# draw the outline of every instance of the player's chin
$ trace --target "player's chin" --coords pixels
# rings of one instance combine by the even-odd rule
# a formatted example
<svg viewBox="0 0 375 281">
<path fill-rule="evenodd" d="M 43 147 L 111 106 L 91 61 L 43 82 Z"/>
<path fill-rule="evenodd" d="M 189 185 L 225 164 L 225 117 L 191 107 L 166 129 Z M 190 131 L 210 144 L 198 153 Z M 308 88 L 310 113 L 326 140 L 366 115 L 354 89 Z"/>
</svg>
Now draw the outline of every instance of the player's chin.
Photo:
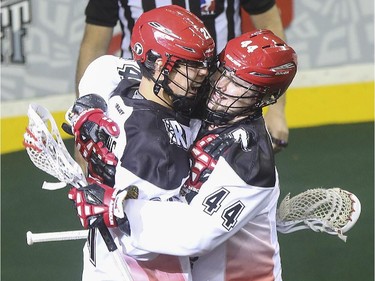
<svg viewBox="0 0 375 281">
<path fill-rule="evenodd" d="M 199 88 L 188 88 L 190 89 L 186 92 L 185 96 L 190 99 L 194 99 L 198 94 L 198 92 Z"/>
<path fill-rule="evenodd" d="M 208 102 L 206 106 L 207 106 L 208 109 L 214 112 L 219 113 L 224 113 L 226 108 L 225 108 L 219 104 L 211 101 L 209 102 Z"/>
<path fill-rule="evenodd" d="M 195 97 L 198 93 L 199 89 L 199 87 L 190 87 L 188 91 L 187 92 L 187 97 L 191 98 Z"/>
</svg>

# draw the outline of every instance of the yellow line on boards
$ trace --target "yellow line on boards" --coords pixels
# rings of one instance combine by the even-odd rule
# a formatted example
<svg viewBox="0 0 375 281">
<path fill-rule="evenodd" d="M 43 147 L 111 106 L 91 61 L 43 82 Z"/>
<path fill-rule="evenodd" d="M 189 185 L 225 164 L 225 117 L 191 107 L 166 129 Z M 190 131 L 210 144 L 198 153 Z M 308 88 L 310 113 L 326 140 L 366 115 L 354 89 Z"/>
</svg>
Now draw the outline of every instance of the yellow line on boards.
<svg viewBox="0 0 375 281">
<path fill-rule="evenodd" d="M 336 85 L 316 87 L 300 88 L 292 88 L 287 91 L 286 117 L 290 128 L 295 128 L 334 124 L 368 122 L 374 120 L 374 82 L 367 82 L 365 83 L 357 83 L 341 85 Z"/>
<path fill-rule="evenodd" d="M 1 154 L 6 153 L 13 152 L 24 149 L 22 144 L 23 142 L 23 135 L 26 129 L 28 122 L 28 116 L 19 116 L 15 117 L 3 118 L 1 120 Z M 54 112 L 52 114 L 59 128 L 60 133 L 62 138 L 66 138 L 71 137 L 67 134 L 60 128 L 62 123 L 65 122 L 65 112 Z"/>
<path fill-rule="evenodd" d="M 292 88 L 287 91 L 287 99 L 286 114 L 289 128 L 296 128 L 316 126 L 332 124 L 339 124 L 365 122 L 369 122 L 374 121 L 374 81 L 348 84 L 322 86 L 316 87 Z M 28 122 L 27 116 L 1 118 L 1 154 L 22 150 L 23 135 Z M 58 126 L 60 126 L 64 121 L 65 112 L 52 112 Z M 70 137 L 60 129 L 60 132 L 63 138 Z"/>
</svg>

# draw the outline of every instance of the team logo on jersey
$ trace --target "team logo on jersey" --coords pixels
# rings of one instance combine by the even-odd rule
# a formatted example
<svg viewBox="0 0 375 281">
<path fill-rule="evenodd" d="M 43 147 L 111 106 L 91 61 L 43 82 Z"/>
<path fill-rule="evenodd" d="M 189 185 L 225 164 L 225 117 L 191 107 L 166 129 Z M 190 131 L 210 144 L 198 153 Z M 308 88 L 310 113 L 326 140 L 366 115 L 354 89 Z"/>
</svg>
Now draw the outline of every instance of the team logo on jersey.
<svg viewBox="0 0 375 281">
<path fill-rule="evenodd" d="M 135 63 L 131 61 L 127 60 L 122 64 L 124 65 L 117 67 L 117 71 L 121 80 L 125 78 L 129 80 L 133 80 L 140 81 L 142 76 L 141 73 L 139 66 Z"/>
<path fill-rule="evenodd" d="M 167 131 L 170 139 L 170 143 L 182 148 L 185 150 L 187 150 L 189 146 L 185 129 L 182 125 L 175 120 L 173 119 L 163 119 L 164 124 Z"/>
<path fill-rule="evenodd" d="M 238 128 L 230 132 L 228 135 L 234 139 L 236 143 L 240 143 L 241 145 L 242 150 L 246 152 L 251 151 L 251 143 L 250 139 L 249 132 L 242 128 Z"/>
</svg>

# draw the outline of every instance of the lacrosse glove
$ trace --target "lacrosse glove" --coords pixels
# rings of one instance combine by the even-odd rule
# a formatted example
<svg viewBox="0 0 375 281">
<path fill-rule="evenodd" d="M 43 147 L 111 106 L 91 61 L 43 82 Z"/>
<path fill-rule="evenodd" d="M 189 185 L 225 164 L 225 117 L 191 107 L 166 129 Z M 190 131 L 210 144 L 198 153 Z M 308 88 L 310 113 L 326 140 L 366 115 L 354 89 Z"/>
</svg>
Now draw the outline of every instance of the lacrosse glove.
<svg viewBox="0 0 375 281">
<path fill-rule="evenodd" d="M 123 203 L 125 199 L 134 198 L 134 199 L 138 197 L 138 188 L 134 186 L 130 186 L 124 189 L 120 189 L 112 188 L 104 184 L 99 183 L 91 179 L 91 183 L 87 186 L 78 189 L 74 187 L 71 188 L 68 194 L 68 198 L 73 201 L 82 225 L 85 229 L 99 227 L 98 222 L 102 222 L 109 228 L 120 226 L 127 224 L 127 219 L 123 209 Z"/>
<path fill-rule="evenodd" d="M 74 135 L 75 140 L 75 144 L 80 153 L 87 162 L 89 174 L 93 177 L 106 184 L 112 186 L 114 185 L 115 168 L 118 161 L 114 154 L 107 149 L 111 137 L 118 137 L 119 133 L 119 127 L 114 121 L 106 116 L 107 105 L 103 98 L 95 94 L 91 94 L 78 98 L 72 107 L 66 114 L 66 118 L 70 125 L 64 123 L 62 127 L 68 134 Z"/>
<path fill-rule="evenodd" d="M 203 183 L 207 181 L 208 178 L 214 169 L 220 156 L 234 143 L 234 139 L 227 135 L 210 134 L 202 138 L 202 139 L 195 143 L 194 147 L 191 150 L 190 158 L 192 162 L 191 174 L 187 180 L 184 185 L 183 190 L 186 194 L 186 199 L 189 201 L 198 193 Z"/>
</svg>

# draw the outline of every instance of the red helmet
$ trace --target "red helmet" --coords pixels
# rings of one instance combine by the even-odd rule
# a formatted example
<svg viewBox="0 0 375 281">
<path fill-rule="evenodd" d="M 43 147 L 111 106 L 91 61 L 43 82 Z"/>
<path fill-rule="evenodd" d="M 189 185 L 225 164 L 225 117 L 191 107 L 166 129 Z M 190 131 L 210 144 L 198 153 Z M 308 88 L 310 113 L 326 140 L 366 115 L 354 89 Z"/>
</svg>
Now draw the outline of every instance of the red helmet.
<svg viewBox="0 0 375 281">
<path fill-rule="evenodd" d="M 276 102 L 279 97 L 284 94 L 294 78 L 297 71 L 297 56 L 294 50 L 278 37 L 268 30 L 256 30 L 258 31 L 246 33 L 229 41 L 224 49 L 219 55 L 218 70 L 221 74 L 220 78 L 211 79 L 212 91 L 207 103 L 216 103 L 215 111 L 208 109 L 207 121 L 213 123 L 220 124 L 224 124 L 238 116 L 248 116 L 263 107 Z M 237 80 L 233 83 L 240 84 L 244 89 L 240 96 L 232 96 L 219 89 L 218 82 L 223 77 L 228 77 L 228 79 Z M 225 106 L 220 105 L 218 99 L 214 102 L 214 93 L 218 93 L 233 100 L 232 104 Z M 249 98 L 256 99 L 255 103 L 246 102 Z"/>
<path fill-rule="evenodd" d="M 188 61 L 205 63 L 213 58 L 215 48 L 215 44 L 209 33 L 201 20 L 193 14 L 180 6 L 174 5 L 169 5 L 154 9 L 142 14 L 135 23 L 132 33 L 131 42 L 131 47 L 134 59 L 143 63 L 147 59 L 146 55 L 151 50 L 160 55 L 165 65 L 168 62 L 167 70 L 171 70 L 175 61 L 169 59 L 173 56 L 177 59 Z"/>
<path fill-rule="evenodd" d="M 253 84 L 259 87 L 264 87 L 268 88 L 270 92 L 279 92 L 281 96 L 284 93 L 294 78 L 297 71 L 297 56 L 294 50 L 278 37 L 268 30 L 260 30 L 250 33 L 246 33 L 229 41 L 225 48 L 221 53 L 219 59 L 223 66 L 235 72 L 235 75 L 245 81 Z"/>
<path fill-rule="evenodd" d="M 138 61 L 150 74 L 150 68 L 153 69 L 153 63 L 156 58 L 161 58 L 163 63 L 163 68 L 158 78 L 151 78 L 154 82 L 153 92 L 163 101 L 169 105 L 165 99 L 158 95 L 161 88 L 171 97 L 172 103 L 172 108 L 176 111 L 189 115 L 192 111 L 199 98 L 196 89 L 202 85 L 204 81 L 195 81 L 189 78 L 187 71 L 189 65 L 195 69 L 208 68 L 214 57 L 215 43 L 201 20 L 193 14 L 180 6 L 170 5 L 151 10 L 141 15 L 136 22 L 132 31 L 131 46 L 134 60 Z M 179 72 L 187 79 L 187 86 L 190 82 L 195 83 L 195 90 L 179 84 L 169 77 L 169 75 L 175 65 L 186 67 L 186 73 Z M 170 86 L 173 84 L 179 89 L 175 93 Z M 193 97 L 189 97 L 189 90 L 192 94 Z M 178 66 L 175 71 L 179 71 Z"/>
</svg>

